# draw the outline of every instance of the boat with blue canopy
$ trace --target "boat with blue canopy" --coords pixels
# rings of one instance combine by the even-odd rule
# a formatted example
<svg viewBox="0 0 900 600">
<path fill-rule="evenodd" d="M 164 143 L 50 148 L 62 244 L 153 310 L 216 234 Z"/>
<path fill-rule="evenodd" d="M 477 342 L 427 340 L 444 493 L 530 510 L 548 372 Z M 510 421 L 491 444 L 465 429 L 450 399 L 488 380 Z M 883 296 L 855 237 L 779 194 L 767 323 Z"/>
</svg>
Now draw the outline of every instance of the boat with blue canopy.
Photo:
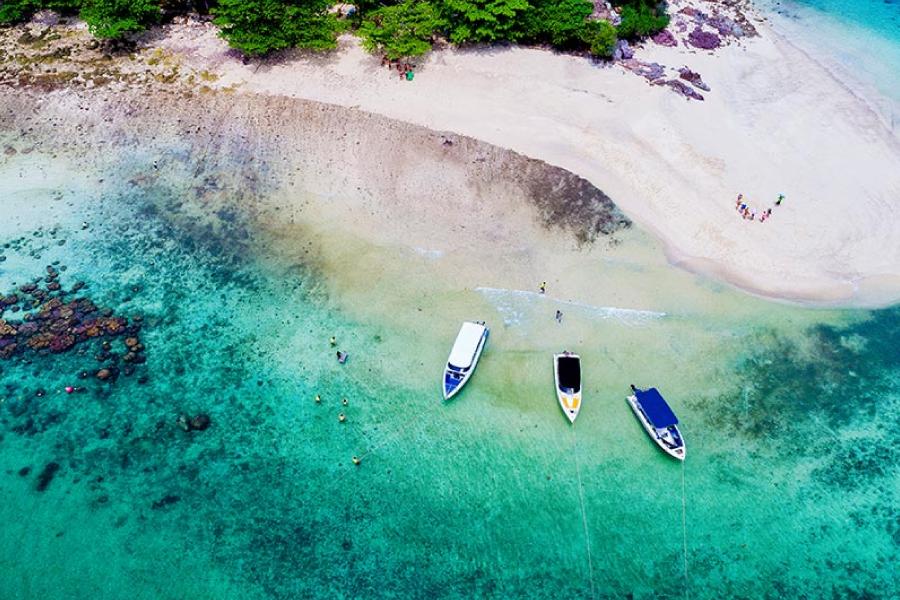
<svg viewBox="0 0 900 600">
<path fill-rule="evenodd" d="M 684 460 L 686 452 L 685 443 L 678 427 L 679 421 L 669 405 L 656 388 L 641 390 L 632 385 L 633 394 L 626 399 L 639 421 L 652 440 L 667 454 L 679 460 Z"/>
<path fill-rule="evenodd" d="M 484 322 L 467 322 L 463 323 L 452 348 L 445 368 L 442 382 L 443 396 L 445 400 L 449 400 L 459 392 L 472 375 L 486 343 L 489 331 Z"/>
</svg>

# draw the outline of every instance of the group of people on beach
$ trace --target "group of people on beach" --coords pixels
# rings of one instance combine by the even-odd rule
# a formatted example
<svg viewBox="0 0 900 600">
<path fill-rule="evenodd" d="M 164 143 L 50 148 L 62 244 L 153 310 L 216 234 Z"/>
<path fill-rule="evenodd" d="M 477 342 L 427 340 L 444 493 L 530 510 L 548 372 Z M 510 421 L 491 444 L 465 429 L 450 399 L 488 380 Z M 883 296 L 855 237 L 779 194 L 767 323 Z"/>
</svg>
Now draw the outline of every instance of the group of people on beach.
<svg viewBox="0 0 900 600">
<path fill-rule="evenodd" d="M 412 81 L 414 77 L 414 65 L 407 62 L 403 62 L 398 60 L 389 59 L 387 56 L 383 56 L 382 61 L 382 65 L 392 69 L 396 68 L 401 79 L 401 80 Z"/>
<path fill-rule="evenodd" d="M 743 219 L 753 221 L 757 220 L 757 212 L 751 208 L 744 200 L 743 194 L 739 193 L 736 200 L 735 207 L 737 211 L 742 217 Z M 761 212 L 758 219 L 760 222 L 764 222 L 770 218 L 774 209 L 770 207 Z M 778 198 L 774 204 L 776 206 L 780 206 L 784 199 L 784 194 L 779 194 Z"/>
</svg>

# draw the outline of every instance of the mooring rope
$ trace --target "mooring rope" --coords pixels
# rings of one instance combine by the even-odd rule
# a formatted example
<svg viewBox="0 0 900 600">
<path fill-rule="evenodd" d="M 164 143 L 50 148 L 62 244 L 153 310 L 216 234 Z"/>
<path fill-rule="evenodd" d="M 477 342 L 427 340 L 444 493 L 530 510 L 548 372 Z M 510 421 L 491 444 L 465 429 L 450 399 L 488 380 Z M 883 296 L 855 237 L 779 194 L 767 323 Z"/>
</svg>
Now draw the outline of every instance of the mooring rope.
<svg viewBox="0 0 900 600">
<path fill-rule="evenodd" d="M 685 470 L 685 465 L 683 460 L 682 463 L 681 475 L 682 483 L 682 519 L 683 541 L 683 562 L 684 584 L 684 595 L 686 600 L 689 598 L 688 579 L 687 545 L 686 520 L 686 493 Z"/>
<path fill-rule="evenodd" d="M 585 539 L 586 552 L 588 561 L 591 590 L 591 599 L 596 597 L 594 576 L 593 569 L 590 537 L 586 514 L 586 510 L 584 496 L 584 488 L 580 468 L 580 463 L 578 457 L 577 435 L 574 424 L 572 426 L 573 442 L 576 471 L 578 482 L 578 488 L 583 528 Z"/>
</svg>

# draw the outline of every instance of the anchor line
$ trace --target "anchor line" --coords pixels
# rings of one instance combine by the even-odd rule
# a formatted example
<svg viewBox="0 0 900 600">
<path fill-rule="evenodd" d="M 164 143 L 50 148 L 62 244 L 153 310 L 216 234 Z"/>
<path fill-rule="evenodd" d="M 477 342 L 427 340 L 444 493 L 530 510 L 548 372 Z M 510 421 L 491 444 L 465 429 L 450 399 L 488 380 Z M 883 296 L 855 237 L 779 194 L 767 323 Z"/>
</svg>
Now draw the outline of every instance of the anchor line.
<svg viewBox="0 0 900 600">
<path fill-rule="evenodd" d="M 591 590 L 591 599 L 596 598 L 595 585 L 592 558 L 590 537 L 586 514 L 584 495 L 584 488 L 580 468 L 580 462 L 578 458 L 577 437 L 574 425 L 572 426 L 574 453 L 578 486 L 579 497 L 582 521 L 585 539 L 585 544 L 588 561 Z"/>
<path fill-rule="evenodd" d="M 682 481 L 682 520 L 683 542 L 683 562 L 684 584 L 684 595 L 686 600 L 689 598 L 689 585 L 688 572 L 687 549 L 686 515 L 686 493 L 685 470 L 684 462 L 682 461 L 681 477 Z"/>
</svg>

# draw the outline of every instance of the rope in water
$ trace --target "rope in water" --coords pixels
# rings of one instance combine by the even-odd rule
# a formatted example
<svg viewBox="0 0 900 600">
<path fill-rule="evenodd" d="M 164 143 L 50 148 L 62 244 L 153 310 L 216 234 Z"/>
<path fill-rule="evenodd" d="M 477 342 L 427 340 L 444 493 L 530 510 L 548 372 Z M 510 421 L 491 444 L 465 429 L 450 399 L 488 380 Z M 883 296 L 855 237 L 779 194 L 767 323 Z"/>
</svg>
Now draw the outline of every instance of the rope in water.
<svg viewBox="0 0 900 600">
<path fill-rule="evenodd" d="M 590 583 L 591 587 L 591 598 L 596 598 L 591 548 L 591 544 L 586 514 L 584 495 L 584 488 L 580 468 L 580 463 L 578 458 L 577 437 L 575 428 L 573 423 L 572 428 L 574 453 L 575 461 L 581 512 L 589 570 Z"/>
<path fill-rule="evenodd" d="M 686 600 L 689 598 L 688 582 L 689 584 L 688 573 L 687 550 L 686 517 L 686 493 L 685 470 L 684 460 L 682 462 L 681 476 L 682 482 L 682 518 L 683 540 L 683 561 L 684 583 L 684 595 Z"/>
</svg>

